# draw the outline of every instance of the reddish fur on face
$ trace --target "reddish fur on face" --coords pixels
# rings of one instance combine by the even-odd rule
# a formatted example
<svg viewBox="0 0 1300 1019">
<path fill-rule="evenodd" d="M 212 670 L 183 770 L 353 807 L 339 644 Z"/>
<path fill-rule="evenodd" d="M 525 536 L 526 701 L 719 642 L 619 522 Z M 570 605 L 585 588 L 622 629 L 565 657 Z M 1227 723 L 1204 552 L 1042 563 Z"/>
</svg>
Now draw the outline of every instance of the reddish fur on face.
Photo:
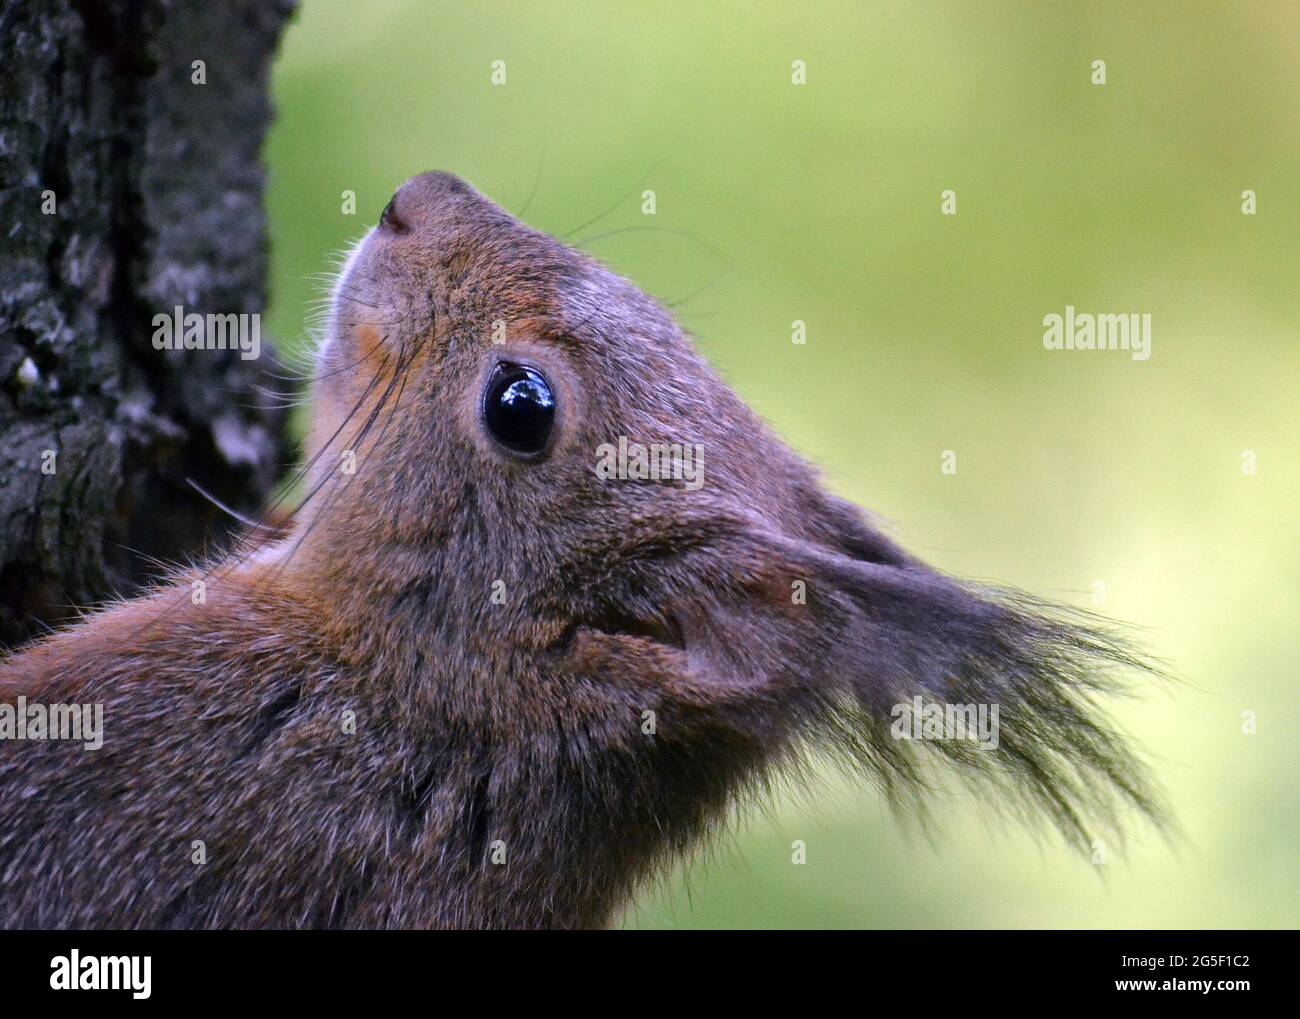
<svg viewBox="0 0 1300 1019">
<path fill-rule="evenodd" d="M 1158 815 L 1140 769 L 1091 703 L 1113 667 L 1144 663 L 1091 621 L 1013 593 L 978 589 L 937 574 L 884 538 L 770 433 L 701 360 L 666 313 L 626 280 L 516 220 L 450 174 L 425 174 L 405 183 L 393 200 L 402 230 L 372 230 L 341 278 L 315 392 L 307 499 L 283 539 L 183 572 L 155 592 L 105 609 L 9 658 L 0 668 L 0 698 L 103 703 L 104 747 L 91 753 L 70 742 L 0 742 L 0 921 L 10 926 L 449 926 L 577 927 L 607 925 L 644 879 L 703 838 L 737 799 L 811 752 L 831 752 L 900 799 L 918 788 L 927 752 L 1052 818 L 1075 842 L 1116 821 L 1123 806 Z M 540 461 L 514 459 L 483 432 L 482 387 L 498 360 L 526 363 L 546 375 L 559 400 L 554 440 Z M 890 705 L 916 697 L 1002 704 L 1002 747 L 983 756 L 965 746 L 915 746 L 889 737 Z M 696 443 L 704 449 L 705 485 L 599 480 L 596 449 L 623 436 L 636 443 Z"/>
</svg>

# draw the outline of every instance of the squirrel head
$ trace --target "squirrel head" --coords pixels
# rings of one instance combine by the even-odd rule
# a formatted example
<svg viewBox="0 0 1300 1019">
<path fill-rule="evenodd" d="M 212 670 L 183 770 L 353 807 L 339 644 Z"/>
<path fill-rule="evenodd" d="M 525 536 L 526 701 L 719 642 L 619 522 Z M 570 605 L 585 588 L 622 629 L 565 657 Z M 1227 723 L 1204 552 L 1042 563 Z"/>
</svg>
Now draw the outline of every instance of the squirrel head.
<svg viewBox="0 0 1300 1019">
<path fill-rule="evenodd" d="M 348 259 L 335 288 L 328 334 L 320 351 L 309 445 L 309 494 L 290 540 L 289 570 L 313 574 L 344 655 L 389 675 L 404 701 L 493 746 L 512 744 L 571 769 L 593 812 L 641 811 L 673 845 L 686 842 L 715 819 L 734 795 L 811 750 L 827 751 L 866 773 L 900 803 L 929 782 L 927 760 L 937 757 L 967 776 L 996 784 L 1010 809 L 1029 804 L 1084 846 L 1128 809 L 1157 814 L 1140 767 L 1094 704 L 1094 694 L 1112 692 L 1116 672 L 1145 663 L 1087 614 L 948 578 L 900 549 L 853 506 L 826 491 L 813 469 L 781 443 L 705 363 L 667 312 L 638 288 L 589 257 L 524 224 L 451 174 L 428 172 L 405 182 Z M 922 705 L 995 706 L 1000 731 L 992 746 L 967 739 L 912 740 L 898 723 Z M 610 806 L 623 791 L 635 804 Z"/>
</svg>

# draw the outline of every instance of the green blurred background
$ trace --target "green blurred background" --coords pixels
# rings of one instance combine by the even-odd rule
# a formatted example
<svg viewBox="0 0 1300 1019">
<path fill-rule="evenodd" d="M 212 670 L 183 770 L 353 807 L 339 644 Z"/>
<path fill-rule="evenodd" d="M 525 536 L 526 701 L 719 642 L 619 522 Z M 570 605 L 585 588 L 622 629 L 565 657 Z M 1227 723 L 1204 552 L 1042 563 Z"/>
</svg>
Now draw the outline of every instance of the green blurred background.
<svg viewBox="0 0 1300 1019">
<path fill-rule="evenodd" d="M 937 809 L 943 828 L 933 843 L 891 817 L 874 792 L 837 779 L 740 817 L 731 836 L 628 911 L 627 926 L 1290 927 L 1300 925 L 1298 677 L 1300 392 L 1300 10 L 1292 3 L 820 3 L 455 3 L 307 1 L 288 33 L 273 81 L 279 116 L 268 143 L 273 254 L 271 330 L 285 348 L 300 348 L 329 258 L 373 224 L 397 183 L 423 169 L 450 168 L 511 209 L 550 233 L 578 232 L 588 250 L 668 303 L 730 383 L 795 446 L 823 466 L 835 490 L 886 517 L 905 544 L 952 573 L 1004 581 L 1089 608 L 1102 581 L 1105 613 L 1136 625 L 1185 682 L 1121 705 L 1119 719 L 1149 749 L 1188 837 L 1180 850 L 1143 831 L 1103 868 L 995 818 L 980 798 L 953 796 Z M 1044 350 L 1042 317 L 1070 304 L 1082 311 L 1151 313 L 1153 355 Z M 940 215 L 942 190 L 957 191 L 957 216 Z M 358 215 L 340 214 L 342 190 L 356 190 Z M 957 452 L 958 474 L 940 474 L 941 450 Z M 1258 215 L 1241 214 L 1241 191 L 1257 191 Z M 1108 84 L 1090 84 L 1092 60 L 1106 60 Z M 642 188 L 656 191 L 657 215 L 641 215 Z M 807 322 L 807 344 L 791 344 L 792 320 Z M 792 840 L 807 842 L 807 864 L 791 864 Z M 806 61 L 807 85 L 790 83 L 794 59 Z M 492 61 L 506 61 L 506 85 L 490 83 Z M 1255 451 L 1258 473 L 1242 473 L 1242 451 Z M 1242 734 L 1245 710 L 1256 712 L 1257 734 Z"/>
</svg>

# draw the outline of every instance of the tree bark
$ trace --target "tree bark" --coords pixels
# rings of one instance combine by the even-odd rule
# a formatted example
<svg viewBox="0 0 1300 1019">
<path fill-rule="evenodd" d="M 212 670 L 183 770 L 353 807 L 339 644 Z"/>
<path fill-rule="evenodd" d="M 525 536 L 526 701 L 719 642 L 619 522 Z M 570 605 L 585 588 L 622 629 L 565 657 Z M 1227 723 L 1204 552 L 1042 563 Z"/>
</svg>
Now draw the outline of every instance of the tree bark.
<svg viewBox="0 0 1300 1019">
<path fill-rule="evenodd" d="M 284 413 L 264 391 L 272 352 L 265 336 L 258 360 L 244 359 L 238 350 L 155 350 L 153 318 L 181 306 L 185 312 L 262 314 L 266 300 L 267 250 L 260 145 L 272 114 L 268 93 L 269 64 L 294 5 L 288 0 L 0 0 L 0 436 L 0 643 L 11 645 L 72 615 L 75 609 L 133 589 L 156 568 L 150 562 L 180 560 L 221 539 L 237 523 L 185 483 L 189 477 L 238 512 L 257 512 L 288 458 Z"/>
</svg>

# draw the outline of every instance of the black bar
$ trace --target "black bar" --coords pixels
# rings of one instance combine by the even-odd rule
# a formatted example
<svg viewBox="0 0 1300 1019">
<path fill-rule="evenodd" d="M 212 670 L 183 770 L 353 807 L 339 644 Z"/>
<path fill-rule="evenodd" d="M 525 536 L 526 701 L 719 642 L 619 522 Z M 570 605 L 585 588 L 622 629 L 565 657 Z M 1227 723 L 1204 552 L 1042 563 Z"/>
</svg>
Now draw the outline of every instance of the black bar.
<svg viewBox="0 0 1300 1019">
<path fill-rule="evenodd" d="M 1293 998 L 1297 941 L 1296 931 L 910 931 L 694 934 L 708 939 L 709 946 L 648 944 L 666 937 L 646 932 L 613 932 L 606 940 L 511 933 L 419 932 L 232 932 L 0 932 L 0 980 L 6 1005 L 28 1002 L 93 1009 L 112 1000 L 134 1008 L 268 1004 L 376 1005 L 394 994 L 414 994 L 436 1012 L 457 1005 L 490 1012 L 501 998 L 517 993 L 549 1007 L 567 995 L 594 1004 L 583 992 L 601 988 L 604 995 L 626 981 L 626 1002 L 663 994 L 663 1008 L 685 1007 L 694 995 L 701 1001 L 745 997 L 784 985 L 813 1002 L 837 986 L 859 1012 L 887 1000 L 932 1005 L 1015 1003 L 1051 1008 L 1101 1002 L 1159 1002 L 1179 1009 L 1207 1004 L 1217 1010 Z M 73 959 L 78 960 L 77 982 L 119 976 L 126 990 L 54 989 L 50 982 L 70 978 Z M 143 957 L 149 957 L 148 998 L 134 998 L 129 971 L 113 962 L 104 970 L 97 959 L 137 956 L 136 987 L 143 986 Z"/>
</svg>

